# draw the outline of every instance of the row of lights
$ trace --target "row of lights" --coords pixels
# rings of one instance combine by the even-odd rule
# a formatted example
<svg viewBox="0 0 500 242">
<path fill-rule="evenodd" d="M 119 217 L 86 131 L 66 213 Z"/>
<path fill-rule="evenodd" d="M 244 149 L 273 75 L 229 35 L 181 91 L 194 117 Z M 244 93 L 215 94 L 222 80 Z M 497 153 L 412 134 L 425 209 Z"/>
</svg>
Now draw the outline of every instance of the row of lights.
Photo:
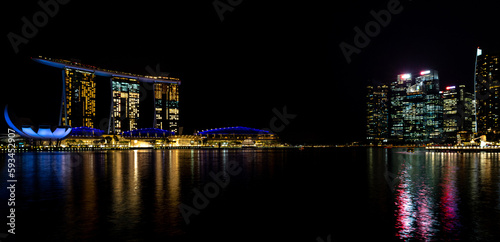
<svg viewBox="0 0 500 242">
<path fill-rule="evenodd" d="M 500 146 L 487 146 L 483 147 L 477 146 L 462 146 L 464 147 L 454 146 L 450 147 L 446 146 L 435 146 L 433 147 L 424 147 L 427 149 L 500 149 Z"/>
</svg>

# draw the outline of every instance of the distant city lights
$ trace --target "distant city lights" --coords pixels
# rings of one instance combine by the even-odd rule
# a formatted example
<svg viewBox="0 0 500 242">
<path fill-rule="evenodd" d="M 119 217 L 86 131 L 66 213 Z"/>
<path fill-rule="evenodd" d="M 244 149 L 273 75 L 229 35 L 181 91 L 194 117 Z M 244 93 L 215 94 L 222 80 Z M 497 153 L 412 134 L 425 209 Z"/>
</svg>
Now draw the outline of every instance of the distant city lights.
<svg viewBox="0 0 500 242">
<path fill-rule="evenodd" d="M 411 78 L 411 74 L 404 74 L 400 77 L 403 79 L 407 79 Z"/>
</svg>

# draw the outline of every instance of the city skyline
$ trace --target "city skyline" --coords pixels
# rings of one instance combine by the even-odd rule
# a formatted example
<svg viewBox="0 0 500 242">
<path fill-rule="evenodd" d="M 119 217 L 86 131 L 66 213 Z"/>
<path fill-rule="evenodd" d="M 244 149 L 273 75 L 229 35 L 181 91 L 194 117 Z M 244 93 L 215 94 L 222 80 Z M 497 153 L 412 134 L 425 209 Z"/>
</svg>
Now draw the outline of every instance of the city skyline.
<svg viewBox="0 0 500 242">
<path fill-rule="evenodd" d="M 191 133 L 198 129 L 239 125 L 258 128 L 269 128 L 270 121 L 275 115 L 273 109 L 281 110 L 285 105 L 289 113 L 298 115 L 282 132 L 281 136 L 295 143 L 341 143 L 364 140 L 365 114 L 351 111 L 364 109 L 364 87 L 369 79 L 386 80 L 394 73 L 405 73 L 412 70 L 435 69 L 439 71 L 442 86 L 469 84 L 473 77 L 472 69 L 476 46 L 480 46 L 492 51 L 496 50 L 494 36 L 487 30 L 496 23 L 487 4 L 481 2 L 467 7 L 443 2 L 433 3 L 422 1 L 400 1 L 403 10 L 391 19 L 359 54 L 352 55 L 352 61 L 348 65 L 339 47 L 340 42 L 353 43 L 354 27 L 364 28 L 373 18 L 369 11 L 379 12 L 387 7 L 387 1 L 376 1 L 363 4 L 346 3 L 336 8 L 318 8 L 312 5 L 269 3 L 242 3 L 232 12 L 225 12 L 223 23 L 211 3 L 190 5 L 186 3 L 168 3 L 170 7 L 163 10 L 141 6 L 136 9 L 129 4 L 118 5 L 99 3 L 100 9 L 91 8 L 92 3 L 85 4 L 73 2 L 60 6 L 58 13 L 44 27 L 37 27 L 38 34 L 19 46 L 19 52 L 15 53 L 9 41 L 5 37 L 6 58 L 10 60 L 6 67 L 6 79 L 27 82 L 22 94 L 3 97 L 0 103 L 12 105 L 10 109 L 23 117 L 33 116 L 33 123 L 54 123 L 41 114 L 61 100 L 56 97 L 41 94 L 60 84 L 60 72 L 30 63 L 29 56 L 46 56 L 65 59 L 75 58 L 92 65 L 146 75 L 152 72 L 167 72 L 183 81 L 180 91 L 181 101 L 179 126 L 184 127 L 184 132 Z M 37 4 L 20 7 L 18 3 L 9 3 L 11 24 L 5 31 L 5 35 L 11 32 L 22 36 L 23 16 L 32 21 L 32 15 L 41 9 Z M 141 12 L 146 18 L 120 18 L 119 13 Z M 14 81 L 2 82 L 4 90 L 20 91 Z M 340 114 L 349 114 L 346 118 L 331 118 L 331 105 Z M 144 36 L 162 31 L 169 33 L 167 38 Z M 290 13 L 300 13 L 310 17 L 296 20 Z M 84 34 L 90 25 L 93 34 Z M 110 34 L 122 37 L 105 38 Z M 87 13 L 92 13 L 96 18 L 89 18 Z M 257 12 L 260 18 L 252 18 Z M 285 24 L 281 18 L 290 20 Z"/>
<path fill-rule="evenodd" d="M 301 1 L 228 0 L 185 1 L 113 1 L 36 0 L 4 2 L 0 109 L 4 112 L 0 124 L 1 199 L 4 205 L 0 212 L 4 220 L 0 241 L 39 239 L 51 241 L 331 241 L 343 232 L 353 241 L 500 241 L 500 56 L 498 3 L 482 0 L 466 2 L 421 0 Z"/>
<path fill-rule="evenodd" d="M 367 86 L 367 134 L 366 141 L 370 144 L 412 144 L 441 143 L 457 143 L 457 141 L 469 141 L 473 136 L 474 126 L 474 99 L 472 94 L 466 91 L 466 85 L 440 87 L 438 74 L 437 70 L 424 70 L 419 72 L 398 74 L 396 81 L 388 81 L 387 83 L 371 84 Z"/>
<path fill-rule="evenodd" d="M 489 140 L 495 142 L 499 140 L 499 129 L 500 105 L 498 100 L 500 84 L 499 54 L 486 51 L 478 47 L 475 60 L 476 68 L 473 84 L 473 93 L 467 90 L 466 85 L 448 86 L 440 89 L 438 73 L 436 70 L 424 70 L 419 72 L 399 74 L 396 81 L 389 81 L 385 83 L 375 83 L 367 85 L 367 115 L 366 138 L 368 143 L 373 144 L 411 143 L 420 144 L 460 144 L 464 142 L 474 142 L 475 138 L 482 137 L 483 141 Z"/>
</svg>

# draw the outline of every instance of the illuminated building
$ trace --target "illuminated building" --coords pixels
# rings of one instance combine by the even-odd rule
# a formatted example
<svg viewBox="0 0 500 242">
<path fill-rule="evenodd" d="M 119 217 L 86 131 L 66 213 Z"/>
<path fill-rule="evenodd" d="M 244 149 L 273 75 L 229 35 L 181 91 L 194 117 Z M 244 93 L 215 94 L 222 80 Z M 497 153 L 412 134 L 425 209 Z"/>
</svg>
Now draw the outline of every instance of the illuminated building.
<svg viewBox="0 0 500 242">
<path fill-rule="evenodd" d="M 145 128 L 143 129 L 138 129 L 130 131 L 127 131 L 123 132 L 122 137 L 127 138 L 149 138 L 153 137 L 157 138 L 161 137 L 164 138 L 170 135 L 173 135 L 174 133 L 170 131 L 154 128 Z"/>
<path fill-rule="evenodd" d="M 422 83 L 424 88 L 423 92 L 424 96 L 424 120 L 425 134 L 422 141 L 426 142 L 439 143 L 442 136 L 443 109 L 441 95 L 440 96 L 438 72 L 434 70 L 429 70 L 420 72 L 420 76 L 416 76 L 416 83 Z"/>
<path fill-rule="evenodd" d="M 483 54 L 481 49 L 478 50 L 476 70 L 475 81 L 476 118 L 477 125 L 476 130 L 477 136 L 483 135 L 487 135 L 489 140 L 494 137 L 498 138 L 500 131 L 500 93 L 499 95 L 500 87 L 500 71 L 499 54 Z"/>
<path fill-rule="evenodd" d="M 39 125 L 36 133 L 32 126 L 28 125 L 22 125 L 20 129 L 12 122 L 8 113 L 7 105 L 4 110 L 4 116 L 5 120 L 9 127 L 15 131 L 21 136 L 25 138 L 31 139 L 42 140 L 61 140 L 68 136 L 71 132 L 73 128 L 67 127 L 61 127 L 61 126 L 53 128 L 49 125 Z"/>
<path fill-rule="evenodd" d="M 112 106 L 112 112 L 111 119 L 113 133 L 121 133 L 122 131 L 126 131 L 133 130 L 137 129 L 139 116 L 139 82 L 135 79 L 119 77 L 111 77 L 112 87 L 112 95 L 113 99 Z"/>
<path fill-rule="evenodd" d="M 390 91 L 389 124 L 390 137 L 393 142 L 418 143 L 432 143 L 439 142 L 442 137 L 442 116 L 443 112 L 442 107 L 442 100 L 439 91 L 439 80 L 437 71 L 433 70 L 427 70 L 417 73 L 408 73 L 397 75 L 397 81 L 391 83 Z"/>
<path fill-rule="evenodd" d="M 178 131 L 179 109 L 179 92 L 178 85 L 174 84 L 166 83 L 154 83 L 155 103 L 155 127 L 159 129 L 167 129 L 175 133 L 179 132 Z"/>
<path fill-rule="evenodd" d="M 63 68 L 63 92 L 60 122 L 59 125 L 62 125 L 76 127 L 80 126 L 93 127 L 95 123 L 95 103 L 96 89 L 94 80 L 95 76 L 93 73 L 81 70 L 68 68 Z"/>
<path fill-rule="evenodd" d="M 412 81 L 411 74 L 402 74 L 397 76 L 397 81 L 391 83 L 390 88 L 390 95 L 389 118 L 389 130 L 391 139 L 396 142 L 400 142 L 403 141 L 404 124 L 403 117 L 403 101 L 406 96 L 406 89 L 410 86 Z"/>
<path fill-rule="evenodd" d="M 465 85 L 461 85 L 457 87 L 455 86 L 447 86 L 443 92 L 442 90 L 443 106 L 443 136 L 445 140 L 445 143 L 453 143 L 460 141 L 470 140 L 472 132 L 473 118 L 472 112 L 473 108 L 472 103 L 473 98 L 472 93 L 465 91 Z"/>
<path fill-rule="evenodd" d="M 205 144 L 212 146 L 220 146 L 218 147 L 227 146 L 274 146 L 279 145 L 279 141 L 277 136 L 269 131 L 245 127 L 237 126 L 235 127 L 228 127 L 203 130 L 194 134 L 201 136 L 204 140 Z"/>
<path fill-rule="evenodd" d="M 386 141 L 389 136 L 388 124 L 389 120 L 389 87 L 386 85 L 367 85 L 368 92 L 367 97 L 367 142 L 374 142 L 378 143 Z"/>
<path fill-rule="evenodd" d="M 101 137 L 104 133 L 104 131 L 99 129 L 92 128 L 86 127 L 74 127 L 73 129 L 72 127 L 71 137 Z"/>
<path fill-rule="evenodd" d="M 31 59 L 39 63 L 58 68 L 63 70 L 63 91 L 60 115 L 61 124 L 76 127 L 102 128 L 95 126 L 103 124 L 96 122 L 96 110 L 100 107 L 96 100 L 96 77 L 102 77 L 109 78 L 109 84 L 103 82 L 98 85 L 111 85 L 111 105 L 108 120 L 106 133 L 117 134 L 127 131 L 139 129 L 140 111 L 142 105 L 154 105 L 151 109 L 154 113 L 146 117 L 154 117 L 151 122 L 144 128 L 155 128 L 164 129 L 174 133 L 178 132 L 179 108 L 179 86 L 181 82 L 178 78 L 159 76 L 146 76 L 105 69 L 72 61 L 40 57 Z M 154 104 L 140 102 L 149 95 L 154 96 Z M 152 88 L 141 88 L 140 84 L 144 84 Z"/>
</svg>

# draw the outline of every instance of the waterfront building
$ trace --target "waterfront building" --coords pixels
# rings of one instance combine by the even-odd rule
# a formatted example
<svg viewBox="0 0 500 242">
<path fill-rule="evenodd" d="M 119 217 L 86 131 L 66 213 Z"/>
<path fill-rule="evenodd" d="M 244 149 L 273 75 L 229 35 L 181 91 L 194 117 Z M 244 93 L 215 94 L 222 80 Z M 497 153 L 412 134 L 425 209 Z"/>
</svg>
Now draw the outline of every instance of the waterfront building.
<svg viewBox="0 0 500 242">
<path fill-rule="evenodd" d="M 370 143 L 377 143 L 386 142 L 389 137 L 389 132 L 388 128 L 389 120 L 389 87 L 386 85 L 370 85 L 366 87 L 368 92 L 367 97 L 367 131 L 366 129 L 367 141 Z"/>
<path fill-rule="evenodd" d="M 500 54 L 485 53 L 479 48 L 476 58 L 475 89 L 476 110 L 477 114 L 476 113 L 477 136 L 486 135 L 488 140 L 497 139 L 500 134 L 500 85 L 500 64 L 499 62 Z"/>
<path fill-rule="evenodd" d="M 82 126 L 89 127 L 94 127 L 95 123 L 96 93 L 95 75 L 91 72 L 76 69 L 64 68 L 63 71 L 63 92 L 61 106 L 62 104 L 59 120 L 59 125 L 78 127 Z"/>
<path fill-rule="evenodd" d="M 398 75 L 396 81 L 391 82 L 387 92 L 385 85 L 367 85 L 368 94 L 367 109 L 367 141 L 378 141 L 387 139 L 387 143 L 404 143 L 408 144 L 433 143 L 453 143 L 469 141 L 473 138 L 474 117 L 473 94 L 467 91 L 464 85 L 446 87 L 444 91 L 440 91 L 440 84 L 437 70 L 426 70 L 416 73 L 406 73 Z M 388 118 L 387 127 L 384 117 L 387 112 Z"/>
<path fill-rule="evenodd" d="M 438 142 L 442 134 L 442 102 L 439 91 L 439 83 L 438 72 L 435 70 L 426 70 L 416 73 L 408 73 L 397 75 L 397 81 L 391 82 L 390 103 L 390 112 L 389 126 L 391 141 L 395 142 L 416 143 L 427 143 Z"/>
<path fill-rule="evenodd" d="M 142 105 L 154 105 L 150 108 L 142 108 L 148 110 L 153 110 L 151 114 L 147 114 L 147 124 L 144 128 L 153 128 L 164 129 L 174 133 L 178 133 L 179 109 L 179 86 L 181 81 L 177 78 L 162 76 L 147 76 L 105 69 L 68 60 L 39 57 L 31 59 L 39 63 L 58 68 L 63 70 L 63 91 L 61 100 L 60 119 L 60 125 L 75 127 L 104 128 L 107 134 L 120 134 L 124 132 L 138 129 L 140 125 L 140 114 Z M 108 78 L 109 82 L 104 81 L 98 85 L 109 85 L 111 89 L 110 97 L 111 105 L 108 118 L 102 116 L 100 120 L 108 120 L 107 127 L 96 127 L 103 124 L 97 122 L 96 112 L 102 105 L 96 102 L 96 77 L 103 77 Z M 154 97 L 154 103 L 142 102 L 149 94 Z M 141 88 L 141 83 L 150 88 Z"/>
<path fill-rule="evenodd" d="M 227 127 L 204 130 L 196 132 L 195 135 L 201 136 L 203 141 L 204 145 L 219 147 L 242 147 L 246 146 L 250 147 L 269 146 L 275 146 L 279 145 L 279 140 L 277 136 L 269 131 L 239 126 L 233 127 Z"/>
<path fill-rule="evenodd" d="M 412 74 L 402 74 L 397 76 L 397 80 L 390 83 L 389 102 L 390 102 L 389 109 L 389 127 L 390 137 L 392 142 L 403 142 L 404 136 L 404 123 L 403 102 L 407 94 L 406 90 L 412 83 Z"/>
<path fill-rule="evenodd" d="M 112 122 L 112 133 L 122 133 L 122 131 L 127 131 L 134 130 L 138 128 L 139 113 L 139 83 L 136 79 L 119 77 L 111 77 L 112 87 L 112 96 L 113 100 L 111 109 L 112 111 L 111 118 Z"/>
<path fill-rule="evenodd" d="M 179 107 L 179 90 L 178 85 L 169 83 L 154 83 L 155 105 L 155 127 L 161 129 L 167 129 L 175 133 L 178 133 Z"/>
<path fill-rule="evenodd" d="M 454 143 L 464 141 L 469 141 L 471 137 L 473 128 L 473 107 L 472 105 L 473 95 L 465 90 L 465 85 L 459 85 L 458 87 L 454 86 L 447 86 L 444 91 L 441 91 L 443 100 L 443 135 L 446 143 Z"/>
</svg>

